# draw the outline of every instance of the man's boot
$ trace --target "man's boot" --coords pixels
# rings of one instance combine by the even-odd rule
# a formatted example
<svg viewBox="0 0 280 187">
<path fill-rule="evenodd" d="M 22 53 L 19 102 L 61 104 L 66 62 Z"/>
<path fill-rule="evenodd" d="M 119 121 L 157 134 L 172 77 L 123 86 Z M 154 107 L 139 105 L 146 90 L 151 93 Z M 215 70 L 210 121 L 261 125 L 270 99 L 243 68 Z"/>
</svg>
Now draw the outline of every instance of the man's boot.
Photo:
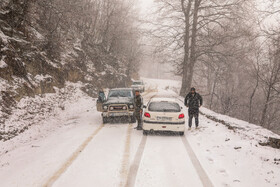
<svg viewBox="0 0 280 187">
<path fill-rule="evenodd" d="M 137 128 L 137 130 L 143 130 L 143 128 L 142 127 L 138 125 Z"/>
<path fill-rule="evenodd" d="M 139 119 L 139 122 L 137 124 L 137 128 L 135 129 L 139 130 L 142 130 L 142 125 Z"/>
</svg>

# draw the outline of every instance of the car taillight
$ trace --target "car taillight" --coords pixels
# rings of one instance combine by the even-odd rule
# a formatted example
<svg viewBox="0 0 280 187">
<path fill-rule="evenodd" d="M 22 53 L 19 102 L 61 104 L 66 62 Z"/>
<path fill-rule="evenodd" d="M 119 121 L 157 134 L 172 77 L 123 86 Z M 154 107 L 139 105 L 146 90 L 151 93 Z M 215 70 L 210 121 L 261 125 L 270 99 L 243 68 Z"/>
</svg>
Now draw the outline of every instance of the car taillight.
<svg viewBox="0 0 280 187">
<path fill-rule="evenodd" d="M 145 117 L 150 118 L 151 117 L 149 113 L 147 112 L 145 112 L 144 115 Z"/>
<path fill-rule="evenodd" d="M 179 119 L 181 119 L 185 117 L 183 113 L 179 115 Z"/>
</svg>

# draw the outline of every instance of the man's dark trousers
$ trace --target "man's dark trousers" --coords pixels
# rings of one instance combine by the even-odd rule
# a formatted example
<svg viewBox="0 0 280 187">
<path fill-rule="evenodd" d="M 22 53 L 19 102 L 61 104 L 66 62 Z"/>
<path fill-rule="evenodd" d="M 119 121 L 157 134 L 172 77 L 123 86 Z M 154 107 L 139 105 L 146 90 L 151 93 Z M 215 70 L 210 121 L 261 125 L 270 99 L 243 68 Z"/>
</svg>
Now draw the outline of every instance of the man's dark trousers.
<svg viewBox="0 0 280 187">
<path fill-rule="evenodd" d="M 142 113 L 140 111 L 136 111 L 136 117 L 138 125 L 137 126 L 138 129 L 142 129 L 143 124 L 142 121 Z"/>
<path fill-rule="evenodd" d="M 198 119 L 199 115 L 199 109 L 193 109 L 189 108 L 188 112 L 189 118 L 189 127 L 193 126 L 192 125 L 192 121 L 194 117 L 195 119 L 195 124 L 197 128 L 199 124 L 199 117 Z"/>
</svg>

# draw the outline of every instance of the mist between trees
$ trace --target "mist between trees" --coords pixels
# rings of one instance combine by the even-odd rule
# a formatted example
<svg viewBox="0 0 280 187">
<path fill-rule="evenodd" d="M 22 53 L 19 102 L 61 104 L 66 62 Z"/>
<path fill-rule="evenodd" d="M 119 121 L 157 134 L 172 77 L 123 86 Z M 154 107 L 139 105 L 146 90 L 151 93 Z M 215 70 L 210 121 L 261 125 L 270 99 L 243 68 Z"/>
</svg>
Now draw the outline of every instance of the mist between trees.
<svg viewBox="0 0 280 187">
<path fill-rule="evenodd" d="M 265 127 L 279 133 L 280 129 L 280 39 L 279 25 L 280 7 L 278 1 L 244 0 L 155 0 L 152 16 L 150 16 L 143 20 L 146 30 L 146 35 L 154 46 L 153 47 L 154 54 L 161 63 L 167 63 L 171 64 L 175 67 L 174 74 L 180 76 L 182 81 L 180 95 L 185 96 L 192 86 L 195 86 L 204 97 L 207 107 L 220 113 L 239 118 Z"/>
</svg>

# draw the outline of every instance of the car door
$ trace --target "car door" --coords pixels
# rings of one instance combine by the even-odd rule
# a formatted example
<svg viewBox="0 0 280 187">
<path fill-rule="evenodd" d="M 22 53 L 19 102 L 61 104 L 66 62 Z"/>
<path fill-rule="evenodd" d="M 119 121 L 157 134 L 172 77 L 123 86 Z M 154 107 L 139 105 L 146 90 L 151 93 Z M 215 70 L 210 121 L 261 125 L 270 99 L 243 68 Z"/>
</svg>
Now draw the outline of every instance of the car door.
<svg viewBox="0 0 280 187">
<path fill-rule="evenodd" d="M 103 103 L 106 101 L 106 97 L 104 92 L 103 91 L 99 91 L 98 98 L 96 102 L 96 107 L 97 111 L 102 112 L 103 110 L 102 105 L 103 107 Z"/>
</svg>

